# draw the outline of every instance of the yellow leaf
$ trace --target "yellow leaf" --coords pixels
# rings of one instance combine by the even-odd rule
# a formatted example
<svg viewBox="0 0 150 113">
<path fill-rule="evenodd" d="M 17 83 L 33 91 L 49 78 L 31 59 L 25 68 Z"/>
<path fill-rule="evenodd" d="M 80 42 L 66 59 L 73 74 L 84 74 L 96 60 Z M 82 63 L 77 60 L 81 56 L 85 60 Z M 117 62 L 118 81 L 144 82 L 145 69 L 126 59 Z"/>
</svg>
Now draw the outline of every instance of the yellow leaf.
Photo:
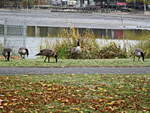
<svg viewBox="0 0 150 113">
<path fill-rule="evenodd" d="M 98 88 L 98 90 L 102 91 L 104 89 L 102 88 Z"/>
<path fill-rule="evenodd" d="M 49 91 L 53 89 L 51 88 L 46 89 Z"/>
<path fill-rule="evenodd" d="M 3 106 L 7 106 L 8 104 L 9 103 L 4 103 Z"/>
<path fill-rule="evenodd" d="M 99 102 L 103 102 L 104 100 L 103 99 L 99 99 Z"/>
<path fill-rule="evenodd" d="M 72 108 L 72 110 L 80 111 L 80 108 Z"/>
<path fill-rule="evenodd" d="M 110 105 L 113 105 L 115 102 L 116 101 L 112 101 L 112 102 L 106 104 Z"/>
<path fill-rule="evenodd" d="M 99 88 L 97 89 L 103 92 L 106 92 L 107 90 L 103 88 Z"/>
<path fill-rule="evenodd" d="M 16 105 L 17 103 L 12 102 L 10 103 L 8 104 L 10 105 Z"/>
</svg>

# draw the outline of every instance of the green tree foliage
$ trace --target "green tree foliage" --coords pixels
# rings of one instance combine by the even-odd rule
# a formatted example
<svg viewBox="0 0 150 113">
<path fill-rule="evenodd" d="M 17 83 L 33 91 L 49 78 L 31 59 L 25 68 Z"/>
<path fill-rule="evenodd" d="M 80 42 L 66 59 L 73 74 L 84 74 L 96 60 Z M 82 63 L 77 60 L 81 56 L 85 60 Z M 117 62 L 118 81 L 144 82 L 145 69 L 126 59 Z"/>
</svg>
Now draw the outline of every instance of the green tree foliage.
<svg viewBox="0 0 150 113">
<path fill-rule="evenodd" d="M 126 0 L 126 2 L 142 2 L 148 4 L 150 4 L 150 0 Z"/>
<path fill-rule="evenodd" d="M 29 7 L 33 5 L 34 4 L 34 0 L 22 0 L 22 3 L 24 7 Z"/>
</svg>

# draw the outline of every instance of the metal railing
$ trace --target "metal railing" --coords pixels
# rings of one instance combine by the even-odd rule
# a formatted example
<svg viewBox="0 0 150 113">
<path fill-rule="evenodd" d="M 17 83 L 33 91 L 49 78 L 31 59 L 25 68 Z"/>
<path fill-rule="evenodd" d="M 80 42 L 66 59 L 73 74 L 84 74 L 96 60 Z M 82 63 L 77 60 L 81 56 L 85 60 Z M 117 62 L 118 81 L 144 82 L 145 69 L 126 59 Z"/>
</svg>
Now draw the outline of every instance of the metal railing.
<svg viewBox="0 0 150 113">
<path fill-rule="evenodd" d="M 26 28 L 25 24 L 24 26 L 11 25 L 7 25 L 7 18 L 6 20 L 5 18 L 4 23 L 3 25 L 0 25 L 0 34 L 2 39 L 3 37 L 3 45 L 2 43 L 3 47 L 17 48 L 22 47 L 26 47 L 26 37 L 25 39 L 26 35 Z"/>
</svg>

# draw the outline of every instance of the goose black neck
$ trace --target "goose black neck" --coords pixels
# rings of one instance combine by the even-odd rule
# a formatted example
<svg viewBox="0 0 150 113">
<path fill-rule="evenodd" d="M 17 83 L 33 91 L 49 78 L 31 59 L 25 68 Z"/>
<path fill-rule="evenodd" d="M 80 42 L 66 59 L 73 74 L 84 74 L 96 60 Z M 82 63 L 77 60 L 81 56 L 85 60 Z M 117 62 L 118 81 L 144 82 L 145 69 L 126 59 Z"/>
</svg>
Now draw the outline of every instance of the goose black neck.
<svg viewBox="0 0 150 113">
<path fill-rule="evenodd" d="M 80 43 L 78 39 L 77 46 L 80 46 Z"/>
</svg>

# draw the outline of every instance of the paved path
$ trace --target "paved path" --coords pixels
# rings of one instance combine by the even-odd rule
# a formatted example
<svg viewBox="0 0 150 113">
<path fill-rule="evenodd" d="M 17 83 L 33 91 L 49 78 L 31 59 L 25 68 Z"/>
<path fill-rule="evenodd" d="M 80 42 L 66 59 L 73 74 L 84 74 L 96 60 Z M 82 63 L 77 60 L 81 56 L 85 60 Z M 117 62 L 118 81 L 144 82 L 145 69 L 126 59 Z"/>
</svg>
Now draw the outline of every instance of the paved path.
<svg viewBox="0 0 150 113">
<path fill-rule="evenodd" d="M 49 74 L 97 74 L 95 73 L 102 74 L 150 74 L 150 67 L 62 67 L 64 68 L 58 67 L 0 67 L 0 75 L 11 75 L 28 74 L 42 74 L 40 75 Z"/>
<path fill-rule="evenodd" d="M 143 29 L 150 30 L 150 16 L 148 15 L 140 15 L 128 14 L 130 15 L 122 14 L 111 14 L 91 13 L 70 13 L 54 12 L 50 12 L 50 10 L 27 11 L 19 10 L 10 10 L 4 11 L 6 10 L 0 10 L 0 24 L 14 25 L 37 26 L 57 27 L 69 27 L 84 28 L 88 28 L 107 29 Z"/>
</svg>

